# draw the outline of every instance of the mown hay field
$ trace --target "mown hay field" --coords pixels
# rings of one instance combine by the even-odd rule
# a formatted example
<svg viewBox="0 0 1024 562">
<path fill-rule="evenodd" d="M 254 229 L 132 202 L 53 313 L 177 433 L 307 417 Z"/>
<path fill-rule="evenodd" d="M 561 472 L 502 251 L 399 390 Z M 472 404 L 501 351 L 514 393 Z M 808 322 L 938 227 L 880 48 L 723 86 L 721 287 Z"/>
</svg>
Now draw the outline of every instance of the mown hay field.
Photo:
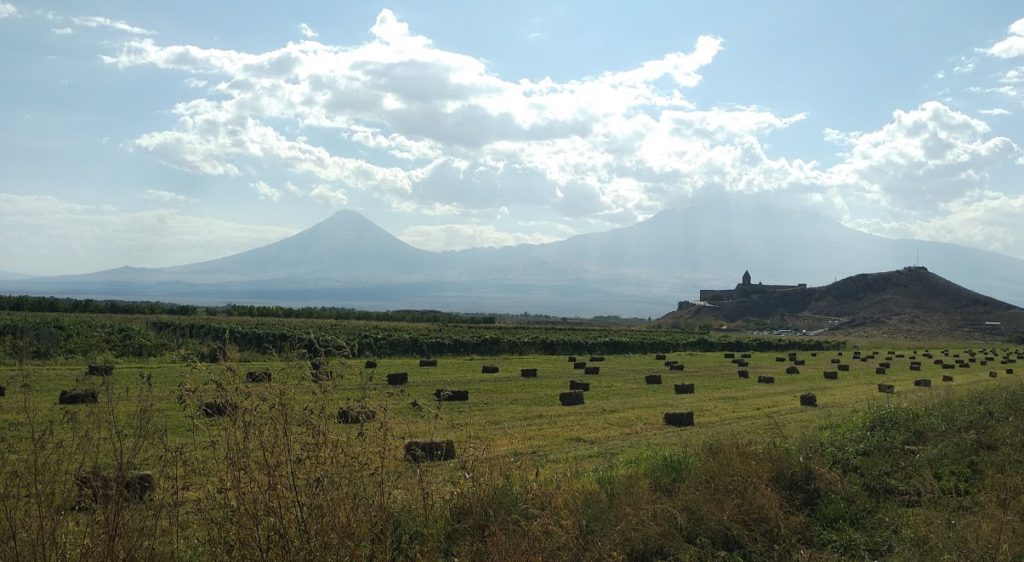
<svg viewBox="0 0 1024 562">
<path fill-rule="evenodd" d="M 366 368 L 363 360 L 325 360 L 333 379 L 314 383 L 307 361 L 203 364 L 116 364 L 112 377 L 88 375 L 86 365 L 6 367 L 0 370 L 0 384 L 7 388 L 7 397 L 0 399 L 0 430 L 13 440 L 21 430 L 27 399 L 41 419 L 83 415 L 89 405 L 57 406 L 60 390 L 94 389 L 125 413 L 137 406 L 131 398 L 144 386 L 150 390 L 155 425 L 173 441 L 185 437 L 198 426 L 225 423 L 198 415 L 201 402 L 215 400 L 253 405 L 273 394 L 299 410 L 315 402 L 319 408 L 367 407 L 378 413 L 374 423 L 386 423 L 395 439 L 452 438 L 460 449 L 473 446 L 480 455 L 515 458 L 545 470 L 606 464 L 633 450 L 674 449 L 727 435 L 791 437 L 874 404 L 926 393 L 952 395 L 1013 382 L 1020 375 L 1006 374 L 1016 363 L 1001 363 L 1005 352 L 977 353 L 972 364 L 965 349 L 930 349 L 934 359 L 925 358 L 919 348 L 920 371 L 909 370 L 915 349 L 895 350 L 885 374 L 875 372 L 891 351 L 880 347 L 870 360 L 854 359 L 854 350 L 797 352 L 799 374 L 786 374 L 793 363 L 786 353 L 751 353 L 746 367 L 739 367 L 722 353 L 669 353 L 664 361 L 652 355 L 605 356 L 605 361 L 593 362 L 587 354 L 576 359 L 601 369 L 599 375 L 586 375 L 564 356 L 441 357 L 436 367 L 420 367 L 418 358 L 379 359 L 375 368 Z M 560 406 L 559 394 L 568 391 L 570 380 L 590 382 L 583 406 Z M 664 425 L 664 412 L 694 411 L 695 426 L 681 429 Z M 469 391 L 467 401 L 441 402 L 436 399 L 437 389 Z M 270 383 L 247 383 L 246 372 L 267 370 L 273 375 Z M 408 384 L 389 386 L 386 374 L 407 371 Z M 836 358 L 850 368 L 829 381 L 822 373 L 837 370 Z M 800 394 L 815 393 L 817 407 L 800 406 Z M 970 368 L 942 369 L 934 360 L 953 364 L 958 358 Z M 675 394 L 676 383 L 694 384 L 693 394 Z M 878 393 L 878 383 L 894 384 L 895 394 Z M 646 375 L 661 374 L 662 384 L 645 384 Z M 358 432 L 360 427 L 337 425 L 336 433 Z M 522 378 L 521 369 L 537 369 L 537 377 Z M 932 387 L 914 386 L 915 379 L 931 379 Z M 679 361 L 684 370 L 670 370 L 665 361 Z M 481 373 L 484 365 L 498 366 L 497 374 Z M 757 383 L 762 374 L 774 377 L 774 384 Z M 748 370 L 750 378 L 739 378 L 738 370 Z M 943 375 L 953 376 L 953 382 L 943 382 Z M 983 366 L 986 355 L 995 359 Z"/>
</svg>

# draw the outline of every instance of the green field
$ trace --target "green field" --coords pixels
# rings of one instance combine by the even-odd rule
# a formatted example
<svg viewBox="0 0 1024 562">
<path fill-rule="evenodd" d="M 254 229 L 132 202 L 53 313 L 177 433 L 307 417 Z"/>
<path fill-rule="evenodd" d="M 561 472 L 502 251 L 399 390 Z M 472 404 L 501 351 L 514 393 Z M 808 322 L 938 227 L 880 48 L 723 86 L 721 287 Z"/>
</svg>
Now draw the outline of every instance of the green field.
<svg viewBox="0 0 1024 562">
<path fill-rule="evenodd" d="M 279 318 L 271 319 L 14 312 L 0 316 L 0 465 L 0 560 L 937 560 L 1018 560 L 1024 558 L 1024 383 L 1016 370 L 1022 351 L 1003 344 L 851 342 L 723 336 L 631 327 L 580 325 L 473 325 Z M 453 440 L 457 455 L 452 461 L 407 463 L 403 448 L 409 440 Z M 59 393 L 70 389 L 96 389 L 96 405 L 57 405 Z M 582 406 L 559 405 L 571 379 L 591 383 Z M 372 408 L 377 416 L 365 424 L 339 424 L 339 408 Z M 212 401 L 237 405 L 229 417 L 203 418 L 200 405 Z M 692 410 L 693 427 L 667 427 L 663 414 Z M 140 502 L 126 483 L 150 475 L 155 483 Z M 468 402 L 438 402 L 437 389 L 469 391 Z M 313 382 L 310 360 L 320 357 L 334 377 Z M 112 376 L 87 375 L 89 362 L 112 362 Z M 563 352 L 601 370 L 591 376 L 575 368 Z M 272 382 L 247 383 L 248 371 L 270 371 Z M 387 373 L 408 372 L 406 385 L 387 385 Z M 675 383 L 693 383 L 694 394 L 675 394 Z M 851 367 L 827 381 L 836 359 Z M 419 367 L 420 356 L 436 356 L 437 367 Z M 800 405 L 804 393 L 816 394 L 817 407 Z M 751 355 L 743 368 L 725 354 Z M 894 394 L 878 393 L 879 382 L 895 385 Z M 792 375 L 790 353 L 804 363 Z M 366 355 L 377 355 L 376 368 L 365 368 Z M 537 369 L 537 378 L 523 378 L 520 369 Z M 943 370 L 936 361 L 970 365 Z M 912 384 L 923 377 L 933 381 L 930 389 Z M 684 364 L 682 371 L 668 369 L 666 359 Z M 885 374 L 875 373 L 880 361 L 892 363 Z M 496 365 L 500 373 L 483 374 L 483 365 Z M 761 375 L 774 376 L 775 384 L 758 384 Z M 646 384 L 651 374 L 661 375 L 662 384 Z M 909 369 L 915 355 L 922 369 Z"/>
<path fill-rule="evenodd" d="M 892 350 L 907 357 L 893 359 L 886 375 L 874 373 L 888 350 L 879 347 L 879 356 L 869 361 L 854 360 L 852 348 L 842 352 L 800 352 L 799 374 L 785 374 L 790 361 L 776 361 L 786 353 L 751 353 L 748 380 L 737 377 L 738 367 L 720 353 L 670 353 L 667 358 L 684 364 L 684 371 L 672 371 L 652 355 L 606 356 L 606 361 L 587 364 L 600 367 L 600 375 L 585 375 L 562 356 L 439 358 L 437 367 L 419 367 L 417 358 L 380 359 L 376 369 L 365 369 L 363 360 L 327 360 L 336 379 L 313 384 L 307 363 L 260 362 L 240 364 L 117 364 L 113 377 L 87 376 L 85 366 L 35 366 L 3 369 L 0 379 L 12 395 L 0 402 L 0 420 L 14 428 L 24 406 L 16 397 L 24 380 L 26 393 L 45 416 L 84 407 L 55 405 L 61 389 L 109 387 L 117 397 L 141 388 L 140 376 L 149 376 L 157 422 L 173 437 L 182 434 L 199 419 L 191 405 L 178 402 L 183 387 L 194 401 L 270 394 L 280 387 L 296 408 L 312 401 L 337 407 L 362 404 L 379 412 L 398 438 L 442 437 L 486 449 L 490 454 L 528 459 L 544 469 L 608 463 L 631 451 L 653 448 L 677 448 L 722 435 L 794 436 L 877 403 L 925 394 L 955 395 L 975 389 L 1017 383 L 998 359 L 986 367 L 980 354 L 970 368 L 943 369 L 921 355 L 922 371 L 909 371 L 911 350 Z M 562 407 L 557 395 L 567 391 L 570 379 L 592 383 L 583 406 Z M 661 414 L 673 411 L 694 411 L 695 427 L 681 429 L 664 426 Z M 435 389 L 469 390 L 468 402 L 437 402 Z M 269 369 L 274 377 L 270 384 L 246 384 L 245 371 Z M 840 372 L 838 380 L 825 380 L 823 370 L 835 370 L 834 357 L 851 366 L 849 372 Z M 386 373 L 409 372 L 408 385 L 388 386 Z M 695 394 L 675 395 L 673 383 L 695 383 Z M 798 396 L 808 392 L 816 394 L 818 407 L 801 407 Z M 933 357 L 952 363 L 961 350 L 950 350 L 947 358 L 936 348 Z M 896 394 L 880 394 L 876 386 L 881 382 L 895 384 Z M 537 378 L 521 378 L 521 368 L 537 368 Z M 932 388 L 914 387 L 914 379 L 931 378 Z M 662 384 L 645 384 L 647 374 L 661 374 Z M 499 374 L 481 374 L 482 365 L 498 365 Z M 758 384 L 758 375 L 773 375 L 775 384 Z M 953 375 L 954 382 L 941 382 L 944 374 Z M 339 425 L 338 432 L 356 430 Z"/>
</svg>

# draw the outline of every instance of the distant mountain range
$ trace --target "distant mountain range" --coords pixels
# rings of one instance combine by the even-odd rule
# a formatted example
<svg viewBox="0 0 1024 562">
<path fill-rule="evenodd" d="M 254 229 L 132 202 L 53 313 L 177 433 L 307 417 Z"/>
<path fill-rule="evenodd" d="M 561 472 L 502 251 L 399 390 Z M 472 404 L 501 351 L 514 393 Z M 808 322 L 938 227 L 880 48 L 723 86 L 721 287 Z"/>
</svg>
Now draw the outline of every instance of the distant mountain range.
<svg viewBox="0 0 1024 562">
<path fill-rule="evenodd" d="M 740 287 L 723 300 L 706 303 L 681 303 L 677 310 L 659 319 L 661 323 L 695 326 L 701 324 L 716 327 L 726 325 L 732 328 L 785 327 L 825 331 L 830 334 L 849 336 L 934 340 L 947 339 L 999 339 L 1024 335 L 1024 309 L 966 289 L 921 267 L 909 267 L 894 271 L 855 275 L 822 287 L 771 289 L 753 285 Z"/>
<path fill-rule="evenodd" d="M 0 276 L 0 292 L 80 297 L 159 300 L 189 303 L 270 303 L 294 306 L 325 305 L 372 309 L 425 308 L 469 312 L 543 313 L 568 316 L 616 315 L 629 316 L 660 316 L 679 300 L 696 299 L 700 288 L 731 288 L 748 268 L 758 283 L 820 285 L 861 272 L 899 269 L 919 259 L 930 270 L 968 288 L 1016 304 L 1024 303 L 1024 261 L 1009 256 L 950 244 L 884 238 L 853 230 L 829 219 L 806 212 L 755 205 L 736 200 L 702 201 L 685 208 L 666 211 L 635 225 L 606 232 L 581 235 L 550 244 L 474 249 L 456 252 L 430 252 L 407 245 L 357 213 L 344 210 L 302 232 L 266 246 L 211 261 L 166 268 L 122 268 L 81 275 L 23 279 Z"/>
</svg>

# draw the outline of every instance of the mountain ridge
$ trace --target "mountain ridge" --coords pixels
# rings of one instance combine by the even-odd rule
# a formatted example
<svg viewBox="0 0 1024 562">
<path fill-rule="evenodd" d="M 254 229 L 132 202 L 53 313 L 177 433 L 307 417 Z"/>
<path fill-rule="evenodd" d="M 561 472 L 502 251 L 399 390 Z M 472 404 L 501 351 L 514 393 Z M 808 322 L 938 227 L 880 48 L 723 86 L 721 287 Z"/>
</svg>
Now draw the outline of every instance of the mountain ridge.
<svg viewBox="0 0 1024 562">
<path fill-rule="evenodd" d="M 828 218 L 801 211 L 735 201 L 702 203 L 662 212 L 645 221 L 611 231 L 583 234 L 552 243 L 434 253 L 410 246 L 354 211 L 340 211 L 304 231 L 259 248 L 211 260 L 163 268 L 120 268 L 83 275 L 0 281 L 0 291 L 66 296 L 163 300 L 167 298 L 196 303 L 241 302 L 293 305 L 332 305 L 365 308 L 429 308 L 468 312 L 532 312 L 571 316 L 586 315 L 660 316 L 669 304 L 696 296 L 698 290 L 732 283 L 747 268 L 768 282 L 820 284 L 866 271 L 883 271 L 905 267 L 919 252 L 929 268 L 965 286 L 1013 302 L 1024 303 L 1024 290 L 1016 280 L 1024 277 L 1024 262 L 1013 257 L 950 244 L 884 238 L 848 228 Z"/>
</svg>

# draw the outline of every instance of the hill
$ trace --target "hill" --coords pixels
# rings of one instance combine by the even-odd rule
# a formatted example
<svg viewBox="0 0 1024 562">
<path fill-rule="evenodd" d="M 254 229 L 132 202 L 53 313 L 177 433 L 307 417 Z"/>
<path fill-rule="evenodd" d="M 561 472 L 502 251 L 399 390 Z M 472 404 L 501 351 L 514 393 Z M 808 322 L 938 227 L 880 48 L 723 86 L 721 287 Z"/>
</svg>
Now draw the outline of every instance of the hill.
<svg viewBox="0 0 1024 562">
<path fill-rule="evenodd" d="M 370 310 L 405 309 L 440 309 L 460 312 L 521 313 L 525 311 L 564 316 L 618 315 L 647 317 L 661 314 L 669 303 L 696 297 L 700 288 L 732 284 L 739 272 L 749 268 L 763 278 L 788 279 L 818 285 L 861 272 L 900 269 L 917 256 L 933 271 L 963 286 L 1011 302 L 1024 305 L 1024 261 L 1008 256 L 949 244 L 884 238 L 853 230 L 825 217 L 793 209 L 765 207 L 740 198 L 700 200 L 687 207 L 666 211 L 636 224 L 611 231 L 586 234 L 547 244 L 435 253 L 411 247 L 354 211 L 342 211 L 298 234 L 263 247 L 206 262 L 163 268 L 126 267 L 89 274 L 24 280 L 0 278 L 0 292 L 90 298 L 154 300 L 206 305 L 230 303 L 349 307 Z"/>
<path fill-rule="evenodd" d="M 908 267 L 895 271 L 855 275 L 825 286 L 775 291 L 740 290 L 726 300 L 709 303 L 680 303 L 679 308 L 659 319 L 662 323 L 711 326 L 793 328 L 822 331 L 836 335 L 917 339 L 984 339 L 1024 334 L 1024 309 L 969 290 L 921 267 Z"/>
</svg>

